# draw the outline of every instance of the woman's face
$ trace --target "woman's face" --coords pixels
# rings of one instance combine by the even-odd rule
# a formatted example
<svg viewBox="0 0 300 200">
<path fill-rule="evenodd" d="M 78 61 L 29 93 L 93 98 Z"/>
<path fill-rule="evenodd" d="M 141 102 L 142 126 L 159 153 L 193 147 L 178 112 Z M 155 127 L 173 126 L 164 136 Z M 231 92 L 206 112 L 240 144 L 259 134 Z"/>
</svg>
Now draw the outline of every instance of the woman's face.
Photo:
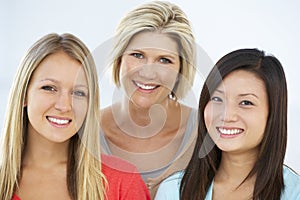
<svg viewBox="0 0 300 200">
<path fill-rule="evenodd" d="M 86 116 L 88 103 L 88 86 L 85 74 L 80 63 L 63 52 L 57 52 L 46 57 L 34 72 L 29 84 L 26 99 L 26 103 L 29 121 L 29 132 L 35 133 L 42 138 L 52 142 L 58 143 L 66 141 L 72 137 L 79 129 L 81 127 Z"/>
<path fill-rule="evenodd" d="M 242 152 L 256 150 L 263 137 L 268 115 L 268 98 L 265 86 L 262 80 L 252 73 L 244 70 L 232 71 L 229 75 L 227 75 L 223 81 L 213 93 L 210 100 L 206 106 L 204 112 L 205 123 L 208 131 L 215 144 L 223 151 L 228 152 Z"/>
<path fill-rule="evenodd" d="M 161 104 L 167 100 L 168 96 L 173 88 L 177 78 L 180 67 L 180 63 L 177 43 L 171 38 L 165 34 L 154 32 L 141 32 L 132 38 L 121 59 L 120 72 L 120 81 L 128 97 L 135 106 L 144 108 L 148 108 L 154 104 Z"/>
</svg>

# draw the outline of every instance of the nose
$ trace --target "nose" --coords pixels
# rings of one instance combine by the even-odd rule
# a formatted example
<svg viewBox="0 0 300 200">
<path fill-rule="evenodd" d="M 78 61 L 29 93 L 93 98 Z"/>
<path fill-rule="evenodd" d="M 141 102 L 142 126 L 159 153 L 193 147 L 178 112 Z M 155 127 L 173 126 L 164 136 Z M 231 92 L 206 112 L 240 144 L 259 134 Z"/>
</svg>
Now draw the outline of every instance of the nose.
<svg viewBox="0 0 300 200">
<path fill-rule="evenodd" d="M 67 112 L 71 110 L 72 108 L 72 101 L 71 94 L 68 94 L 67 92 L 63 92 L 59 94 L 57 100 L 55 104 L 55 108 L 61 112 Z"/>
<path fill-rule="evenodd" d="M 236 106 L 232 105 L 231 103 L 227 102 L 223 108 L 221 113 L 220 116 L 221 120 L 225 122 L 232 122 L 237 120 L 238 118 L 238 112 Z"/>
<path fill-rule="evenodd" d="M 139 71 L 139 76 L 144 78 L 147 79 L 155 79 L 157 75 L 157 71 L 156 73 L 158 66 L 156 66 L 150 63 L 145 64 L 147 65 L 143 65 Z"/>
</svg>

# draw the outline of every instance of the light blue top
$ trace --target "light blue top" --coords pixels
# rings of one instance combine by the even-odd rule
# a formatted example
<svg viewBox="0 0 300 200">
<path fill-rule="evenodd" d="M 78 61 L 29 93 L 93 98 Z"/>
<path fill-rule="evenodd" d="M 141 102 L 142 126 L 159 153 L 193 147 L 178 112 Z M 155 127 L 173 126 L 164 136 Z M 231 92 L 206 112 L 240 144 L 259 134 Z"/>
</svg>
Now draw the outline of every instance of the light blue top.
<svg viewBox="0 0 300 200">
<path fill-rule="evenodd" d="M 155 200 L 177 200 L 181 199 L 179 197 L 180 183 L 184 172 L 182 171 L 178 172 L 164 180 L 160 185 L 158 191 L 156 195 Z M 284 181 L 285 187 L 281 196 L 281 200 L 300 200 L 300 176 L 298 175 L 288 167 L 284 166 L 283 169 Z M 207 192 L 205 200 L 212 200 L 212 197 L 213 181 Z"/>
</svg>

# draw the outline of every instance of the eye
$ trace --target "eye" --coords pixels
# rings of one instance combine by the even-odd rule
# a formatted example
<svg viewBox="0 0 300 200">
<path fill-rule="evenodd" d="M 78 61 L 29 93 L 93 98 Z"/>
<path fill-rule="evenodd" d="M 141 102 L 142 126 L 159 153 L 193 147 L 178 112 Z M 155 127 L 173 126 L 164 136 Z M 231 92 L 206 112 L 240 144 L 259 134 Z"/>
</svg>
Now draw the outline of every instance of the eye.
<svg viewBox="0 0 300 200">
<path fill-rule="evenodd" d="M 56 89 L 52 86 L 45 85 L 47 86 L 42 86 L 41 88 L 42 90 L 51 91 L 56 91 Z"/>
<path fill-rule="evenodd" d="M 250 105 L 254 105 L 251 101 L 245 100 L 240 103 L 242 105 L 247 105 L 245 106 Z"/>
<path fill-rule="evenodd" d="M 160 58 L 160 62 L 163 63 L 172 63 L 170 59 L 164 58 Z"/>
<path fill-rule="evenodd" d="M 139 53 L 132 53 L 131 55 L 139 59 L 140 59 L 144 58 L 143 54 Z"/>
<path fill-rule="evenodd" d="M 220 97 L 214 96 L 210 99 L 210 100 L 214 102 L 223 102 L 223 101 Z"/>
<path fill-rule="evenodd" d="M 74 90 L 72 94 L 79 97 L 86 97 L 87 95 L 88 94 L 84 91 L 76 90 L 75 92 Z"/>
</svg>

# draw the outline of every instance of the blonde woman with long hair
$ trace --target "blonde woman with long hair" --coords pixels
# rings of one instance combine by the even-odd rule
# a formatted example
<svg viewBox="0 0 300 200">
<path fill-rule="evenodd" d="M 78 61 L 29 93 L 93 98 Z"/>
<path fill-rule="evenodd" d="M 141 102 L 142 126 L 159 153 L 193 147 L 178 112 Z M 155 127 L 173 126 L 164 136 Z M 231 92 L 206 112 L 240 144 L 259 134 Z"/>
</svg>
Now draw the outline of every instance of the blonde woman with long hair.
<svg viewBox="0 0 300 200">
<path fill-rule="evenodd" d="M 93 59 L 87 47 L 76 37 L 70 34 L 57 35 L 53 33 L 45 36 L 38 40 L 28 51 L 22 61 L 18 70 L 11 90 L 2 137 L 3 146 L 0 167 L 0 200 L 9 200 L 59 199 L 86 200 L 125 199 L 149 199 L 148 191 L 139 174 L 135 172 L 135 167 L 116 158 L 100 155 L 99 132 L 99 96 L 97 72 Z M 115 170 L 112 164 L 124 166 L 125 171 Z"/>
</svg>

